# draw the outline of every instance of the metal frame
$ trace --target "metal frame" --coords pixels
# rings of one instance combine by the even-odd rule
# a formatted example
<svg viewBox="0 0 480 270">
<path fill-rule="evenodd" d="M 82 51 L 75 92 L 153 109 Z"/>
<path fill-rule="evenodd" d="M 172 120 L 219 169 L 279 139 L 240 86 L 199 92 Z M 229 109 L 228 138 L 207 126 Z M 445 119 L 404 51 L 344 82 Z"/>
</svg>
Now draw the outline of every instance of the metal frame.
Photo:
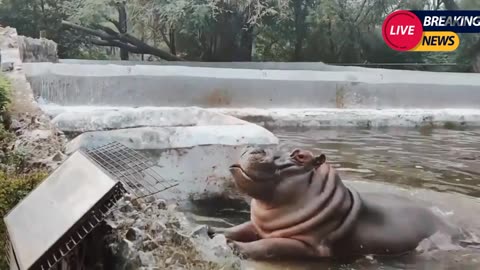
<svg viewBox="0 0 480 270">
<path fill-rule="evenodd" d="M 33 270 L 47 270 L 52 268 L 55 266 L 72 251 L 79 245 L 82 240 L 97 227 L 114 208 L 116 202 L 122 198 L 126 191 L 120 183 L 119 183 L 101 200 L 73 227 L 57 242 L 57 244 L 44 254 L 30 269 Z"/>
<path fill-rule="evenodd" d="M 129 193 L 138 198 L 154 195 L 178 185 L 176 182 L 166 180 L 155 170 L 156 164 L 138 152 L 129 148 L 118 142 L 111 142 L 99 147 L 87 148 L 80 149 L 79 152 L 99 169 L 109 176 L 113 180 L 118 182 L 108 191 L 80 218 L 46 251 L 42 254 L 38 260 L 34 262 L 27 270 L 48 270 L 53 268 L 78 246 L 84 238 L 97 227 L 114 208 L 116 202 L 122 198 L 125 193 Z M 11 251 L 10 264 L 12 259 L 16 260 L 17 269 L 23 270 L 17 260 L 13 243 L 8 241 Z"/>
</svg>

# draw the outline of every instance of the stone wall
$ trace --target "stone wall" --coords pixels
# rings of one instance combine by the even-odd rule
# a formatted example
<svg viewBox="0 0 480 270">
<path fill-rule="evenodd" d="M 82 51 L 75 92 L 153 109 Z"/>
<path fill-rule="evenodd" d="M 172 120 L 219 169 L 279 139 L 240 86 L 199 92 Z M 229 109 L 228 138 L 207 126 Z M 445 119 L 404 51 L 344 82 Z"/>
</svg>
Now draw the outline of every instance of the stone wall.
<svg viewBox="0 0 480 270">
<path fill-rule="evenodd" d="M 23 63 L 20 55 L 19 44 L 20 44 L 16 29 L 8 27 L 4 28 L 0 26 L 0 45 L 1 65 L 3 74 L 7 77 L 11 84 L 11 103 L 9 106 L 9 112 L 12 120 L 9 129 L 17 135 L 14 150 L 26 153 L 28 154 L 28 161 L 39 166 L 46 166 L 53 169 L 58 166 L 63 159 L 62 151 L 65 141 L 61 133 L 51 122 L 49 117 L 40 108 L 34 97 L 30 84 L 27 80 L 23 68 Z"/>
<path fill-rule="evenodd" d="M 38 39 L 22 36 L 18 36 L 18 44 L 21 58 L 22 62 L 58 62 L 57 45 L 54 41 L 42 38 Z"/>
</svg>

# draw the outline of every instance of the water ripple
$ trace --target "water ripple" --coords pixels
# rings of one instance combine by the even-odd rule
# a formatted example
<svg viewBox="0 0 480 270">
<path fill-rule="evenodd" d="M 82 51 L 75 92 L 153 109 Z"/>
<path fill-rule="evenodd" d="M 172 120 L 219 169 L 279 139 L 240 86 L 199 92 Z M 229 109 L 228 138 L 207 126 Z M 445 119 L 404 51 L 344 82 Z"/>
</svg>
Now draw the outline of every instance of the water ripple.
<svg viewBox="0 0 480 270">
<path fill-rule="evenodd" d="M 392 128 L 379 130 L 337 129 L 339 130 L 325 129 L 302 131 L 272 130 L 280 139 L 280 149 L 289 149 L 299 147 L 310 149 L 317 153 L 326 153 L 328 161 L 339 165 L 341 174 L 346 178 L 353 177 L 373 181 L 386 182 L 402 186 L 426 188 L 443 192 L 455 192 L 477 197 L 480 197 L 480 130 L 415 129 Z"/>
</svg>

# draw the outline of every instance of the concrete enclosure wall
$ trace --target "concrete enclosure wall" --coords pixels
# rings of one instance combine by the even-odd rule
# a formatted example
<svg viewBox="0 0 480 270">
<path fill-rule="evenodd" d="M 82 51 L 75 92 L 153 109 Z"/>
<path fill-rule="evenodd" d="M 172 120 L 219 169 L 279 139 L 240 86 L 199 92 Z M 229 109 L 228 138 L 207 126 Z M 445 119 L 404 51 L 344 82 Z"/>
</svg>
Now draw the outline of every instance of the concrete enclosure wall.
<svg viewBox="0 0 480 270">
<path fill-rule="evenodd" d="M 25 70 L 36 95 L 49 102 L 61 105 L 141 106 L 179 106 L 280 108 L 316 107 L 327 108 L 371 108 L 376 109 L 399 108 L 480 108 L 480 78 L 479 74 L 455 73 L 444 73 L 374 69 L 369 72 L 361 71 L 266 70 L 217 68 L 178 66 L 137 66 L 35 63 L 25 65 Z"/>
</svg>

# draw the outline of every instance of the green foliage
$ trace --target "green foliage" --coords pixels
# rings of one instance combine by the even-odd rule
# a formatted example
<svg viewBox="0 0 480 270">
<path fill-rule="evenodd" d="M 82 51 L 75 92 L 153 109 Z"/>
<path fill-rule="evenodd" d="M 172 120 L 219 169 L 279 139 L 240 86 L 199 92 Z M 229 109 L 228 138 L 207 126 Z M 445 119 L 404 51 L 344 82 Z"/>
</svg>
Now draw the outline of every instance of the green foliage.
<svg viewBox="0 0 480 270">
<path fill-rule="evenodd" d="M 5 111 L 10 101 L 10 93 L 11 85 L 9 81 L 4 75 L 0 73 L 0 112 Z"/>
<path fill-rule="evenodd" d="M 79 33 L 67 30 L 62 28 L 60 22 L 68 17 L 64 7 L 70 2 L 76 2 L 76 0 L 2 0 L 0 4 L 0 25 L 15 27 L 20 35 L 24 35 L 30 37 L 38 38 L 41 30 L 45 30 L 47 38 L 51 39 L 58 43 L 58 53 L 61 58 L 67 58 L 71 57 L 75 58 L 79 47 L 85 44 L 84 36 Z"/>
<path fill-rule="evenodd" d="M 0 216 L 2 219 L 0 222 L 0 269 L 8 269 L 6 259 L 7 254 L 4 248 L 6 245 L 6 229 L 3 221 L 3 217 L 47 176 L 47 173 L 42 171 L 34 171 L 28 174 L 22 173 L 25 169 L 26 153 L 22 153 L 17 151 L 11 151 L 7 146 L 12 144 L 14 142 L 15 136 L 11 133 L 5 130 L 0 125 L 0 144 L 2 148 L 0 151 L 0 164 L 1 168 L 0 173 Z"/>
<path fill-rule="evenodd" d="M 456 5 L 446 5 L 444 1 L 418 0 L 361 0 L 243 0 L 229 1 L 207 0 L 125 0 L 128 17 L 128 32 L 155 47 L 171 50 L 188 60 L 221 61 L 232 61 L 236 60 L 234 51 L 252 47 L 251 41 L 245 41 L 245 33 L 247 29 L 253 29 L 254 42 L 253 59 L 257 61 L 289 61 L 293 60 L 316 61 L 331 63 L 405 63 L 410 62 L 436 64 L 434 63 L 456 62 L 468 67 L 477 64 L 471 60 L 479 58 L 479 36 L 471 34 L 461 36 L 461 45 L 455 53 L 399 53 L 386 46 L 380 33 L 382 22 L 387 15 L 396 9 L 441 9 L 450 8 Z M 0 23 L 11 25 L 17 28 L 21 34 L 36 37 L 40 29 L 47 29 L 48 37 L 59 43 L 59 57 L 98 59 L 108 58 L 105 48 L 92 46 L 85 37 L 77 32 L 65 31 L 59 27 L 59 20 L 64 19 L 94 28 L 98 25 L 116 28 L 110 21 L 118 19 L 116 1 L 106 0 L 2 0 L 0 7 Z M 453 3 L 464 9 L 480 9 L 480 2 L 476 0 L 457 0 Z M 431 70 L 444 71 L 452 69 L 438 66 Z M 456 71 L 468 70 L 457 66 Z"/>
<path fill-rule="evenodd" d="M 0 215 L 2 218 L 18 203 L 46 177 L 46 173 L 39 172 L 23 175 L 8 175 L 4 172 L 0 171 Z M 0 269 L 8 269 L 8 265 L 6 259 L 8 254 L 5 252 L 9 251 L 3 248 L 6 247 L 7 232 L 3 220 L 0 223 Z"/>
</svg>

